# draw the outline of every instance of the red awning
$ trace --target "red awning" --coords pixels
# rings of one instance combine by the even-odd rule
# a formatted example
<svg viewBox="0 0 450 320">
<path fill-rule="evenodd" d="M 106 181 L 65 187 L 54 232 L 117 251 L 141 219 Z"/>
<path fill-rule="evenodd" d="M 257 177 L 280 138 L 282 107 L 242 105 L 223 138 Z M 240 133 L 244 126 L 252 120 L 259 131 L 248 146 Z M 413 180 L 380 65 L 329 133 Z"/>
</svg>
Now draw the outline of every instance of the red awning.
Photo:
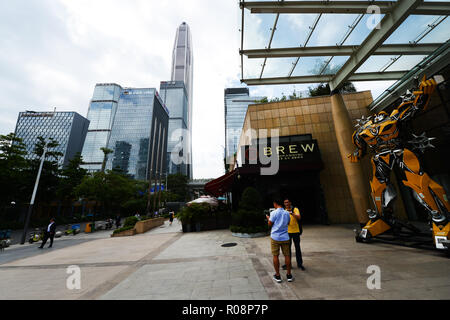
<svg viewBox="0 0 450 320">
<path fill-rule="evenodd" d="M 212 195 L 216 197 L 220 196 L 231 190 L 232 185 L 234 181 L 234 177 L 237 173 L 236 169 L 234 171 L 226 173 L 226 174 L 214 180 L 207 183 L 204 188 L 207 193 Z"/>
</svg>

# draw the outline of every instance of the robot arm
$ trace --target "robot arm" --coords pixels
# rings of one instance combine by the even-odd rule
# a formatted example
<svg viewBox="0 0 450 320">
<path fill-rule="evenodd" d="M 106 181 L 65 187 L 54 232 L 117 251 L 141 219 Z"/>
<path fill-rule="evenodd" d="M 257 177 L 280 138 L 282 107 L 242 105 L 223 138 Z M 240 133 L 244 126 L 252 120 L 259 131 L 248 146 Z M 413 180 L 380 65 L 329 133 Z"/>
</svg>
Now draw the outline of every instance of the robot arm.
<svg viewBox="0 0 450 320">
<path fill-rule="evenodd" d="M 403 97 L 403 101 L 398 108 L 392 112 L 391 117 L 395 118 L 401 121 L 409 119 L 413 117 L 418 110 L 427 110 L 431 96 L 434 91 L 436 87 L 436 81 L 432 78 L 428 79 L 424 76 L 419 86 L 417 91 L 409 92 Z"/>
<path fill-rule="evenodd" d="M 426 76 L 424 76 L 419 86 L 418 91 L 414 91 L 414 93 L 413 93 L 416 97 L 414 101 L 414 106 L 415 106 L 419 109 L 426 110 L 429 104 L 430 98 L 431 100 L 431 95 L 434 91 L 437 85 L 436 81 L 432 78 L 426 80 Z"/>
<path fill-rule="evenodd" d="M 357 162 L 366 154 L 367 146 L 365 142 L 359 135 L 359 130 L 357 130 L 353 133 L 352 137 L 352 141 L 353 143 L 356 147 L 355 151 L 347 156 L 350 160 L 353 163 Z"/>
</svg>

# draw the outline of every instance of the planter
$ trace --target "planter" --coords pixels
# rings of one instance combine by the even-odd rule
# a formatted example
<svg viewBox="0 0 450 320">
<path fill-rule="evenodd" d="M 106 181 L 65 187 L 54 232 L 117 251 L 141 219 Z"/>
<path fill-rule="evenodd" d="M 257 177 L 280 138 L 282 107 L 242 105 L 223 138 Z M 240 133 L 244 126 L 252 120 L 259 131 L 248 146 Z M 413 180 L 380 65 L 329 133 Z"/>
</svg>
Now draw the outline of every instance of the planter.
<svg viewBox="0 0 450 320">
<path fill-rule="evenodd" d="M 136 229 L 129 229 L 131 230 L 126 230 L 119 233 L 113 234 L 115 233 L 111 234 L 111 237 L 117 237 L 134 236 L 136 233 Z"/>
<path fill-rule="evenodd" d="M 250 238 L 265 237 L 269 235 L 269 233 L 268 232 L 250 233 L 233 233 L 232 231 L 232 236 L 233 236 L 241 238 Z"/>
<path fill-rule="evenodd" d="M 152 229 L 160 226 L 164 224 L 165 218 L 154 218 L 156 219 L 151 219 L 140 221 L 138 221 L 135 225 L 136 233 L 139 234 L 144 233 Z"/>
<path fill-rule="evenodd" d="M 182 224 L 182 231 L 186 233 L 187 232 L 191 232 L 191 225 L 189 224 Z"/>
</svg>

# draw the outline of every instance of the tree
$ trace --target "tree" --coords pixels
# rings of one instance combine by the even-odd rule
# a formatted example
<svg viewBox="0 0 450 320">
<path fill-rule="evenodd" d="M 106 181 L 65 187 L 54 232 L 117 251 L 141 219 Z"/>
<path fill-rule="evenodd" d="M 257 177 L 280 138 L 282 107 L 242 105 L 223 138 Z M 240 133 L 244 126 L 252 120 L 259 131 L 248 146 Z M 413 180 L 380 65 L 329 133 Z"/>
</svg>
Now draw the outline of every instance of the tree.
<svg viewBox="0 0 450 320">
<path fill-rule="evenodd" d="M 313 74 L 335 74 L 339 71 L 343 64 L 333 66 L 330 64 L 325 65 L 326 62 L 318 59 L 314 67 L 309 71 Z M 308 88 L 310 97 L 319 96 L 330 95 L 331 91 L 328 83 L 320 83 L 320 84 Z M 354 86 L 351 82 L 344 82 L 340 89 L 340 93 L 356 92 L 356 88 Z"/>
<path fill-rule="evenodd" d="M 112 217 L 113 213 L 113 210 L 120 210 L 120 207 L 136 195 L 136 191 L 135 182 L 128 177 L 113 171 L 109 171 L 105 172 L 96 172 L 92 175 L 84 177 L 80 185 L 77 186 L 74 190 L 74 195 L 77 197 L 90 200 L 93 200 L 102 205 L 102 213 Z M 96 210 L 94 210 L 94 222 L 95 220 Z"/>
<path fill-rule="evenodd" d="M 61 173 L 61 177 L 57 191 L 57 197 L 63 201 L 68 201 L 73 200 L 74 196 L 74 191 L 76 187 L 83 181 L 83 179 L 87 174 L 87 170 L 81 167 L 83 160 L 81 154 L 77 153 L 69 162 L 67 166 L 62 169 Z"/>
<path fill-rule="evenodd" d="M 239 203 L 239 207 L 238 211 L 232 214 L 232 223 L 233 227 L 232 229 L 236 231 L 240 229 L 241 231 L 250 233 L 262 231 L 266 229 L 266 225 L 262 198 L 260 194 L 254 187 L 248 187 L 243 191 L 241 199 Z"/>
<path fill-rule="evenodd" d="M 23 173 L 27 166 L 27 162 L 25 158 L 27 153 L 25 143 L 13 133 L 6 135 L 0 135 L 0 207 L 2 212 L 6 212 L 8 207 L 10 207 L 12 202 L 18 203 L 24 201 L 24 187 L 26 184 L 26 180 Z"/>
<path fill-rule="evenodd" d="M 106 167 L 107 158 L 109 154 L 113 152 L 114 151 L 110 149 L 105 147 L 103 147 L 99 149 L 104 153 L 104 158 L 102 163 L 101 172 L 104 172 Z"/>
<path fill-rule="evenodd" d="M 36 202 L 49 202 L 55 199 L 56 195 L 56 191 L 59 184 L 59 176 L 60 172 L 59 168 L 58 159 L 64 154 L 54 149 L 59 146 L 59 142 L 52 138 L 49 138 L 47 145 L 47 149 L 41 174 L 38 191 L 36 197 Z M 37 173 L 39 169 L 41 158 L 44 152 L 44 148 L 46 144 L 46 139 L 40 136 L 39 136 L 33 150 L 35 157 L 32 159 L 28 160 L 28 169 L 26 173 L 28 182 L 27 183 L 28 190 L 26 191 L 27 195 L 31 195 L 32 189 L 35 183 Z"/>
<path fill-rule="evenodd" d="M 187 200 L 188 191 L 188 187 L 187 186 L 188 180 L 187 176 L 180 174 L 171 174 L 173 175 L 168 175 L 167 180 L 168 187 L 167 185 L 167 187 L 171 194 L 175 195 L 174 196 L 175 201 L 179 201 L 182 202 Z"/>
</svg>

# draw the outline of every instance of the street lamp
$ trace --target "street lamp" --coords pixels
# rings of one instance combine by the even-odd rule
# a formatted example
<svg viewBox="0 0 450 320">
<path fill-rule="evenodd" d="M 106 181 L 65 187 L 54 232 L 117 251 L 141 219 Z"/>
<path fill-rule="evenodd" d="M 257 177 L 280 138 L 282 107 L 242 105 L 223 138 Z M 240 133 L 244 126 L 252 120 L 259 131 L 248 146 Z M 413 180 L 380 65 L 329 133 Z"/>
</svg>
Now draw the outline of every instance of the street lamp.
<svg viewBox="0 0 450 320">
<path fill-rule="evenodd" d="M 44 146 L 40 164 L 35 184 L 30 203 L 23 232 L 20 244 L 24 245 L 25 241 L 26 235 L 28 228 L 31 215 L 38 187 L 41 174 L 46 154 L 49 141 L 46 141 Z"/>
</svg>

